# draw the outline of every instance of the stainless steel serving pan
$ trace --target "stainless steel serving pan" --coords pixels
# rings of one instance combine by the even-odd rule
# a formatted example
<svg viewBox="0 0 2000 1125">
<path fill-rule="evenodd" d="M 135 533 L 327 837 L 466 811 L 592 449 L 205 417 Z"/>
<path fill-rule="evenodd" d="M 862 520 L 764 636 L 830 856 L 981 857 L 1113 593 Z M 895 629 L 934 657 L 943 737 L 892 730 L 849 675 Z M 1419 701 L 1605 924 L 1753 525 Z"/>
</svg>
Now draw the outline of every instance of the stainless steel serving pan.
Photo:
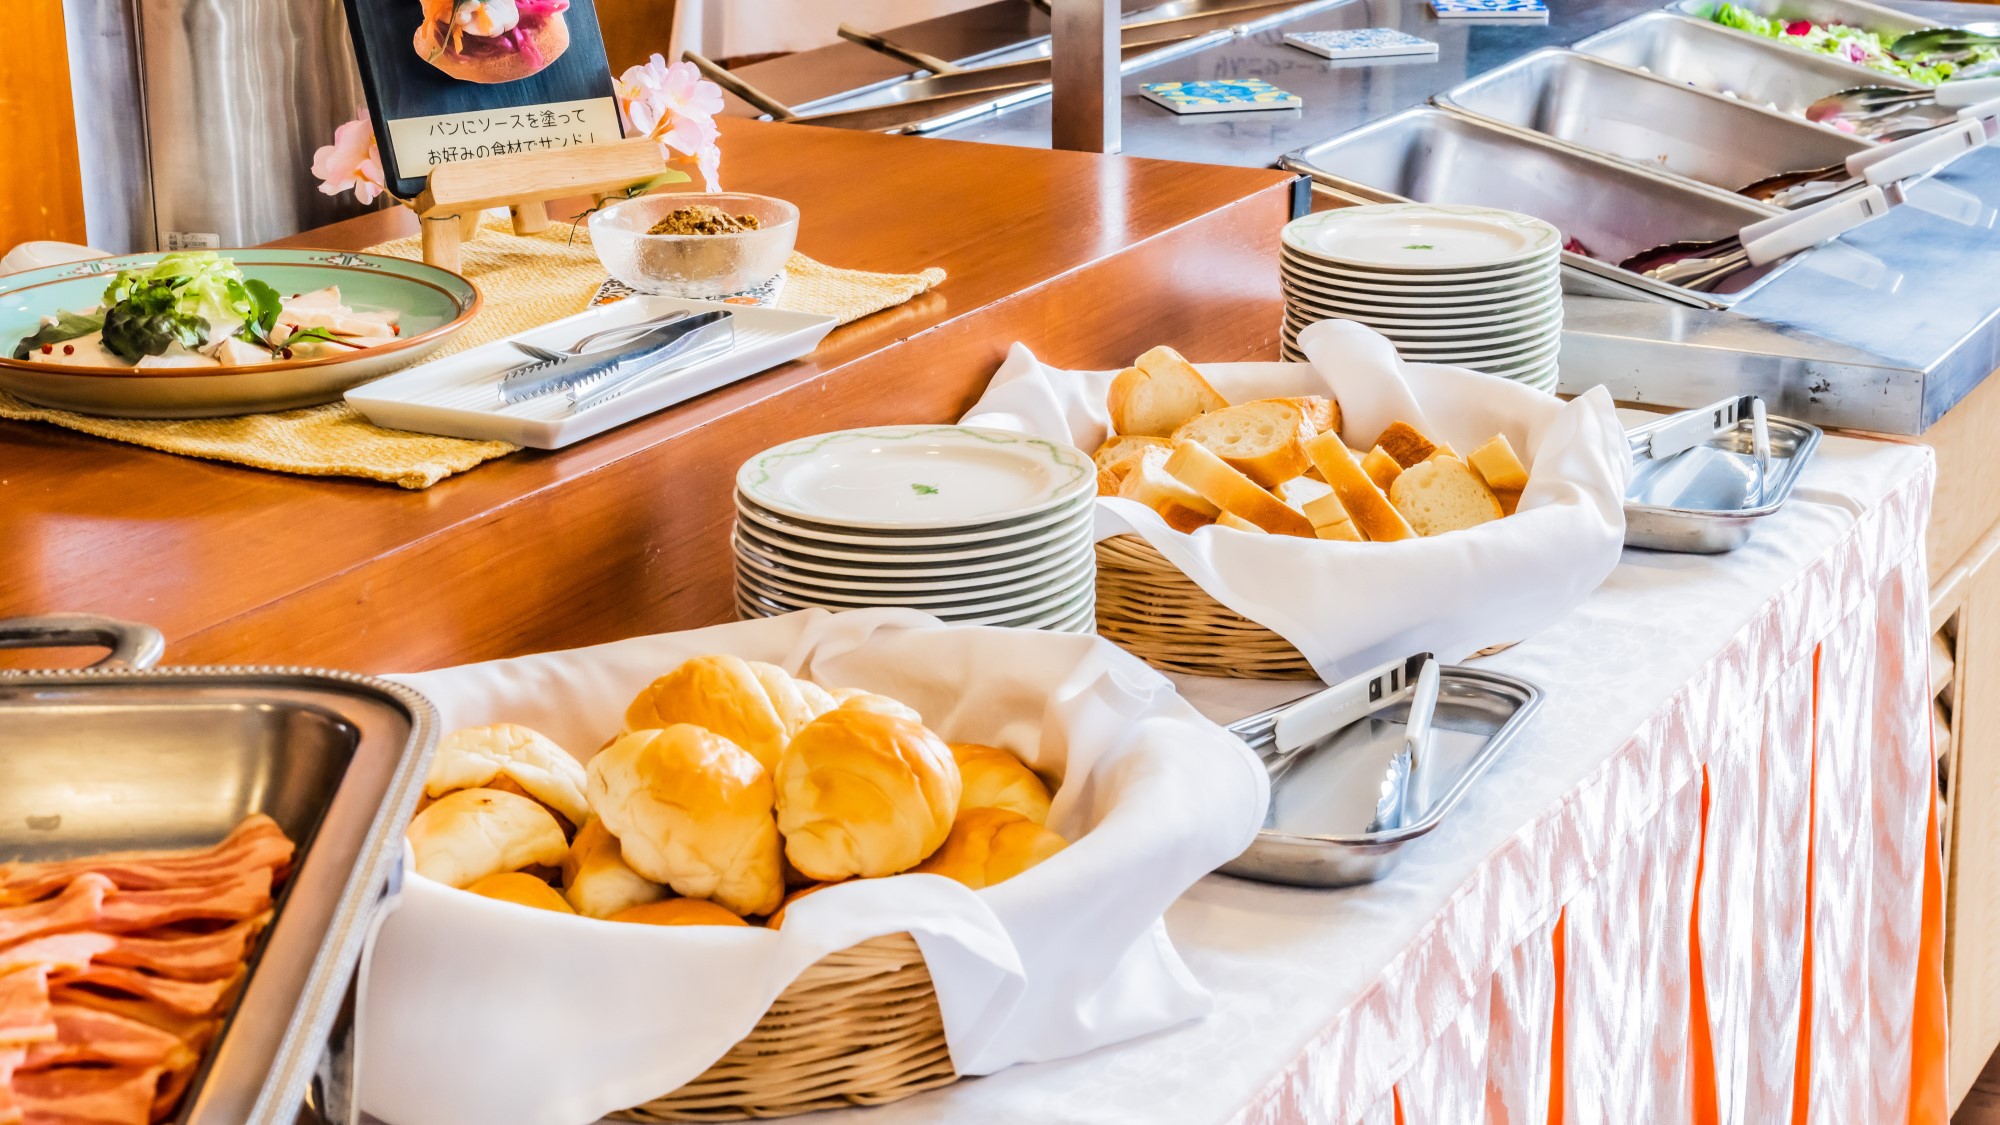
<svg viewBox="0 0 2000 1125">
<path fill-rule="evenodd" d="M 1436 96 L 1440 105 L 1734 192 L 1773 174 L 1832 166 L 1872 147 L 1869 142 L 1783 114 L 1644 73 L 1598 58 L 1557 47 L 1534 52 Z"/>
<path fill-rule="evenodd" d="M 1778 417 L 1767 418 L 1771 458 L 1768 473 L 1759 485 L 1754 451 L 1752 419 L 1746 415 L 1728 430 L 1674 458 L 1657 462 L 1641 455 L 1649 435 L 1680 416 L 1671 415 L 1628 432 L 1635 455 L 1634 473 L 1626 494 L 1626 544 L 1630 546 L 1681 553 L 1712 554 L 1734 550 L 1748 540 L 1758 522 L 1779 510 L 1786 503 L 1823 433 L 1811 424 Z"/>
<path fill-rule="evenodd" d="M 1895 9 L 1861 0 L 1732 0 L 1737 6 L 1764 18 L 1788 20 L 1806 20 L 1820 24 L 1844 24 L 1892 36 L 1936 26 L 1933 22 Z M 1713 24 L 1712 14 L 1720 8 L 1721 0 L 1676 0 L 1669 9 Z M 1858 64 L 1843 64 L 1872 73 L 1878 73 Z M 1736 31 L 1717 23 L 1726 30 Z"/>
<path fill-rule="evenodd" d="M 1305 752 L 1275 780 L 1265 826 L 1247 851 L 1221 868 L 1222 872 L 1261 881 L 1313 887 L 1340 887 L 1379 880 L 1399 860 L 1403 849 L 1438 827 L 1540 707 L 1540 689 L 1518 678 L 1460 666 L 1443 668 L 1431 739 L 1429 791 L 1433 802 L 1411 824 L 1388 831 L 1366 832 L 1377 811 L 1377 801 L 1386 767 L 1403 747 L 1408 698 L 1330 735 Z M 1230 728 L 1262 755 L 1271 752 L 1278 707 L 1232 724 Z"/>
<path fill-rule="evenodd" d="M 1553 223 L 1567 238 L 1577 239 L 1596 257 L 1565 251 L 1562 259 L 1569 274 L 1618 283 L 1616 291 L 1707 308 L 1725 308 L 1746 297 L 1793 264 L 1798 256 L 1733 274 L 1721 292 L 1697 292 L 1622 270 L 1616 263 L 1637 252 L 1680 239 L 1719 239 L 1782 211 L 1770 205 L 1601 156 L 1530 133 L 1434 107 L 1417 107 L 1285 156 L 1283 167 L 1306 174 L 1337 197 L 1359 203 L 1411 201 L 1492 206 L 1529 214 Z"/>
<path fill-rule="evenodd" d="M 1801 117 L 1812 101 L 1863 84 L 1920 89 L 1921 85 L 1894 75 L 1880 74 L 1840 60 L 1780 44 L 1673 11 L 1660 11 L 1639 16 L 1575 43 L 1574 50 L 1719 94 Z M 1873 77 L 1858 77 L 1857 69 Z"/>
<path fill-rule="evenodd" d="M 0 620 L 0 648 L 86 643 L 116 645 L 113 662 L 80 671 L 0 672 L 0 859 L 47 860 L 118 850 L 203 847 L 219 841 L 246 816 L 260 811 L 274 818 L 300 848 L 245 988 L 175 1119 L 182 1125 L 292 1125 L 305 1105 L 315 1119 L 340 1120 L 325 1104 L 346 1092 L 316 1088 L 315 1073 L 353 975 L 374 907 L 400 869 L 402 829 L 415 806 L 436 735 L 433 709 L 420 695 L 386 681 L 340 672 L 268 667 L 145 668 L 158 654 L 158 633 L 105 618 L 64 617 Z"/>
</svg>

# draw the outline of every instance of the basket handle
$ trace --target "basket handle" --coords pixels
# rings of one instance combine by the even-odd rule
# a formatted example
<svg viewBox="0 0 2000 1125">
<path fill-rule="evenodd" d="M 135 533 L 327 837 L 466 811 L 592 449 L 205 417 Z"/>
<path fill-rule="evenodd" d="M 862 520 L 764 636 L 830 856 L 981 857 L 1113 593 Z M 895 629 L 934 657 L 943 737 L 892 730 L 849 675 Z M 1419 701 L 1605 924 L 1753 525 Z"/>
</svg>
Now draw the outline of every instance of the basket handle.
<svg viewBox="0 0 2000 1125">
<path fill-rule="evenodd" d="M 75 647 L 97 646 L 110 649 L 110 653 L 89 667 L 111 669 L 145 669 L 156 665 L 165 652 L 165 638 L 159 630 L 149 625 L 104 616 L 84 614 L 54 614 L 0 620 L 0 649 Z"/>
</svg>

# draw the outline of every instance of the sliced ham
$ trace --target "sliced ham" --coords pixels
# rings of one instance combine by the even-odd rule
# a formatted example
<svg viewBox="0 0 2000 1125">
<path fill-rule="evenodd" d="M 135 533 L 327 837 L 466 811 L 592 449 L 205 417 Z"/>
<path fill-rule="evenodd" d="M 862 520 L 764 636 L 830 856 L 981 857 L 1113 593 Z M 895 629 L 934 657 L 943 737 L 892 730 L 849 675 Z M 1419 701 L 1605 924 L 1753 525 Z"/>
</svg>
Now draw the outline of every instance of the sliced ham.
<svg viewBox="0 0 2000 1125">
<path fill-rule="evenodd" d="M 152 1109 L 163 1067 L 58 1067 L 40 1071 L 15 1073 L 12 1085 L 24 1115 L 24 1125 L 147 1125 L 152 1119 Z"/>
<path fill-rule="evenodd" d="M 84 1063 L 177 1069 L 193 1064 L 197 1055 L 177 1035 L 126 1016 L 66 1002 L 52 1006 L 57 1034 L 55 1040 L 29 1048 L 19 1068 L 24 1072 L 60 1065 Z"/>
<path fill-rule="evenodd" d="M 251 944 L 269 920 L 268 912 L 210 933 L 161 936 L 95 935 L 106 943 L 106 948 L 94 956 L 98 963 L 140 969 L 179 980 L 211 980 L 229 976 L 239 970 L 247 959 Z M 5 965 L 4 953 L 0 953 L 0 965 Z"/>
<path fill-rule="evenodd" d="M 0 976 L 19 969 L 41 966 L 50 971 L 77 971 L 87 966 L 93 958 L 114 948 L 119 939 L 93 932 L 75 932 L 47 936 L 0 949 Z"/>
<path fill-rule="evenodd" d="M 55 1040 L 57 1033 L 52 1009 L 46 966 L 37 965 L 0 975 L 0 1052 Z"/>
<path fill-rule="evenodd" d="M 94 965 L 78 973 L 65 973 L 50 979 L 50 995 L 57 1000 L 66 1000 L 79 989 L 108 990 L 154 1001 L 175 1012 L 190 1016 L 205 1016 L 215 1013 L 232 994 L 243 970 L 228 978 L 208 981 L 178 981 L 119 967 Z"/>
<path fill-rule="evenodd" d="M 273 871 L 266 866 L 245 871 L 226 882 L 134 891 L 118 890 L 105 897 L 98 911 L 95 928 L 113 934 L 135 933 L 191 920 L 236 921 L 256 917 L 270 909 Z"/>
<path fill-rule="evenodd" d="M 290 863 L 294 847 L 271 817 L 254 813 L 238 825 L 224 840 L 209 849 L 116 853 L 40 863 L 19 862 L 0 864 L 0 900 L 30 901 L 43 898 L 87 871 L 102 875 L 123 890 L 141 890 L 221 881 L 255 867 L 283 868 Z"/>
<path fill-rule="evenodd" d="M 52 898 L 10 906 L 0 906 L 0 948 L 49 934 L 90 928 L 97 922 L 106 895 L 113 887 L 111 880 L 95 873 L 85 873 L 77 877 Z"/>
</svg>

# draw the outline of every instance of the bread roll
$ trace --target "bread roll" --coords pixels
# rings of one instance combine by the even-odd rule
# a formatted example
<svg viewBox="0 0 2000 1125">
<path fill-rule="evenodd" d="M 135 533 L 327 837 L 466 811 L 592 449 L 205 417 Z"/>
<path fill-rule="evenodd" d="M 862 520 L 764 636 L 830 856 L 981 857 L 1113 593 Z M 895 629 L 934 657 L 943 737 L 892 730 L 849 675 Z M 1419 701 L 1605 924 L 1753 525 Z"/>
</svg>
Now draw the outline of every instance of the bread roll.
<svg viewBox="0 0 2000 1125">
<path fill-rule="evenodd" d="M 625 730 L 663 729 L 682 722 L 712 731 L 751 753 L 768 770 L 792 734 L 817 714 L 788 674 L 772 665 L 747 662 L 732 655 L 720 654 L 692 658 L 653 682 L 627 708 Z"/>
<path fill-rule="evenodd" d="M 898 700 L 856 688 L 834 689 L 831 694 L 840 709 L 867 711 L 896 716 L 919 724 L 923 722 L 921 715 L 914 709 Z"/>
<path fill-rule="evenodd" d="M 769 916 L 765 923 L 766 927 L 772 929 L 781 928 L 789 907 L 793 902 L 839 883 L 821 882 L 797 889 L 787 894 L 780 908 Z"/>
<path fill-rule="evenodd" d="M 689 925 L 709 925 L 746 927 L 750 924 L 736 914 L 712 902 L 693 898 L 676 898 L 631 907 L 612 916 L 607 920 L 617 922 L 668 926 Z"/>
<path fill-rule="evenodd" d="M 1426 460 L 1436 452 L 1438 444 L 1408 423 L 1396 421 L 1386 428 L 1377 440 L 1376 446 L 1382 449 L 1402 467 L 1407 468 Z"/>
<path fill-rule="evenodd" d="M 631 907 L 666 898 L 667 888 L 638 874 L 624 862 L 619 843 L 599 818 L 592 818 L 576 835 L 562 864 L 564 896 L 577 913 L 594 918 L 605 918 Z"/>
<path fill-rule="evenodd" d="M 941 874 L 976 890 L 998 884 L 1046 860 L 1064 848 L 1067 842 L 1060 836 L 1014 811 L 996 808 L 974 808 L 961 812 L 942 847 L 915 869 L 916 873 Z"/>
<path fill-rule="evenodd" d="M 1504 514 L 1500 503 L 1489 488 L 1462 462 L 1449 458 L 1429 460 L 1407 470 L 1397 479 L 1389 497 L 1398 511 L 1420 535 L 1429 536 L 1466 528 L 1501 518 Z"/>
<path fill-rule="evenodd" d="M 1174 430 L 1174 442 L 1191 441 L 1201 445 L 1263 488 L 1272 488 L 1303 473 L 1310 465 L 1303 443 L 1315 435 L 1302 410 L 1294 403 L 1279 398 L 1232 406 L 1198 415 Z"/>
<path fill-rule="evenodd" d="M 433 799 L 452 791 L 493 786 L 497 778 L 510 779 L 524 794 L 548 806 L 573 826 L 580 826 L 590 815 L 584 796 L 584 769 L 576 758 L 542 734 L 520 724 L 501 723 L 452 731 L 440 741 L 430 767 L 424 790 Z"/>
<path fill-rule="evenodd" d="M 1313 527 L 1304 516 L 1230 466 L 1202 445 L 1180 440 L 1166 463 L 1167 472 L 1217 506 L 1272 533 L 1313 538 Z"/>
<path fill-rule="evenodd" d="M 541 880 L 521 872 L 508 872 L 488 876 L 475 882 L 466 888 L 471 893 L 537 909 L 567 914 L 577 913 L 560 893 Z"/>
<path fill-rule="evenodd" d="M 687 723 L 624 734 L 590 760 L 587 770 L 589 799 L 607 830 L 618 839 L 623 860 L 632 870 L 687 897 L 711 899 L 739 914 L 765 914 L 779 906 L 783 889 L 771 774 L 749 752 L 721 735 Z"/>
<path fill-rule="evenodd" d="M 1471 452 L 1465 459 L 1467 463 L 1495 493 L 1511 491 L 1517 493 L 1526 488 L 1528 480 L 1528 471 L 1515 452 L 1505 435 L 1498 435 Z"/>
<path fill-rule="evenodd" d="M 950 749 L 925 727 L 904 717 L 843 707 L 815 719 L 796 735 L 781 759 L 777 774 L 777 820 L 785 839 L 785 853 L 800 872 L 820 881 L 891 875 L 911 867 L 935 850 L 949 830 L 961 796 L 961 779 Z"/>
<path fill-rule="evenodd" d="M 1142 355 L 1133 366 L 1114 378 L 1106 399 L 1114 432 L 1123 435 L 1167 437 L 1186 420 L 1206 411 L 1222 409 L 1227 403 L 1192 365 L 1171 348 L 1157 347 Z"/>
<path fill-rule="evenodd" d="M 1336 434 L 1323 434 L 1307 444 L 1308 453 L 1360 532 L 1370 541 L 1381 542 L 1414 538 L 1415 534 L 1407 522 L 1369 477 L 1353 454 Z"/>
<path fill-rule="evenodd" d="M 1015 812 L 1039 824 L 1046 822 L 1052 797 L 1046 784 L 1020 760 L 1006 750 L 978 744 L 951 744 L 950 750 L 959 767 L 962 789 L 959 805 L 961 812 L 973 808 L 1000 808 Z"/>
<path fill-rule="evenodd" d="M 514 794 L 481 788 L 458 790 L 439 798 L 412 820 L 406 834 L 414 853 L 418 873 L 461 890 L 488 876 L 536 865 L 559 865 L 567 851 L 568 843 L 552 812 L 537 802 Z"/>
</svg>

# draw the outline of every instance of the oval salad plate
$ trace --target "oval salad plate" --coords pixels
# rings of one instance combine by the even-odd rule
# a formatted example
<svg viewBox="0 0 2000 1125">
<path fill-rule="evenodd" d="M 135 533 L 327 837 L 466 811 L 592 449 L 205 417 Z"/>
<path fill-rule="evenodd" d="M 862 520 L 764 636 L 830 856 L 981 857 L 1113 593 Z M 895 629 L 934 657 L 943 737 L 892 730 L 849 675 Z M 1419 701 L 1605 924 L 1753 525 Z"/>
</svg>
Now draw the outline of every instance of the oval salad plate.
<svg viewBox="0 0 2000 1125">
<path fill-rule="evenodd" d="M 153 266 L 167 254 L 149 253 L 101 258 L 0 276 L 0 388 L 34 405 L 91 414 L 139 418 L 198 418 L 292 409 L 338 400 L 343 392 L 426 357 L 473 318 L 481 302 L 476 288 L 462 276 L 424 263 L 392 257 L 330 250 L 255 248 L 215 251 L 216 256 L 233 261 L 246 282 L 262 282 L 283 299 L 337 287 L 340 304 L 357 316 L 395 313 L 395 338 L 344 353 L 237 366 L 70 366 L 16 359 L 15 351 L 42 330 L 46 319 L 105 305 L 108 285 L 120 271 Z"/>
</svg>

